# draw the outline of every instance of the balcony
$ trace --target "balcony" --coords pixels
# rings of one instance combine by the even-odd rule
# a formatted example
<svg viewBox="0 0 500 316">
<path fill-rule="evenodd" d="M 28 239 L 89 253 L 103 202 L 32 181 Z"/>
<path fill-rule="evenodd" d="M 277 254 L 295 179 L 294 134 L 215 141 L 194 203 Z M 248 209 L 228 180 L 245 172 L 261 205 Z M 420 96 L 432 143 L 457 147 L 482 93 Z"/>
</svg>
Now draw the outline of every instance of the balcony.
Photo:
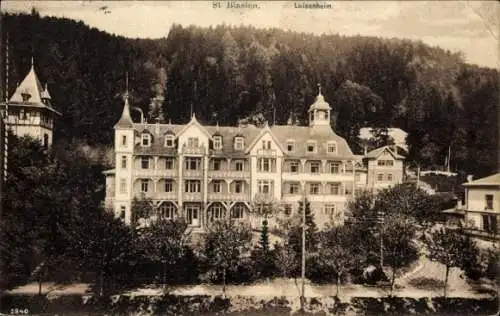
<svg viewBox="0 0 500 316">
<path fill-rule="evenodd" d="M 184 192 L 182 195 L 183 202 L 184 201 L 202 201 L 203 197 L 201 192 Z"/>
<path fill-rule="evenodd" d="M 132 173 L 134 175 L 132 176 L 151 177 L 163 177 L 170 178 L 177 177 L 178 173 L 177 169 L 152 169 L 154 168 L 145 169 L 135 168 Z"/>
<path fill-rule="evenodd" d="M 260 156 L 272 157 L 276 157 L 277 155 L 277 150 L 275 149 L 258 149 L 257 151 L 257 155 Z"/>
<path fill-rule="evenodd" d="M 208 201 L 214 202 L 223 201 L 248 201 L 249 199 L 249 194 L 247 193 L 209 193 L 208 196 Z"/>
<path fill-rule="evenodd" d="M 203 177 L 203 171 L 201 170 L 188 170 L 184 169 L 183 172 L 183 177 L 190 178 L 199 178 Z"/>
<path fill-rule="evenodd" d="M 181 153 L 187 155 L 205 155 L 206 153 L 206 147 L 204 146 L 190 147 L 185 144 L 182 147 Z"/>
<path fill-rule="evenodd" d="M 166 200 L 176 200 L 178 199 L 178 195 L 177 192 L 157 192 L 153 195 L 155 199 Z"/>
<path fill-rule="evenodd" d="M 251 174 L 247 171 L 242 171 L 222 170 L 213 170 L 208 173 L 209 178 L 219 178 L 223 179 L 228 178 L 249 178 Z"/>
</svg>

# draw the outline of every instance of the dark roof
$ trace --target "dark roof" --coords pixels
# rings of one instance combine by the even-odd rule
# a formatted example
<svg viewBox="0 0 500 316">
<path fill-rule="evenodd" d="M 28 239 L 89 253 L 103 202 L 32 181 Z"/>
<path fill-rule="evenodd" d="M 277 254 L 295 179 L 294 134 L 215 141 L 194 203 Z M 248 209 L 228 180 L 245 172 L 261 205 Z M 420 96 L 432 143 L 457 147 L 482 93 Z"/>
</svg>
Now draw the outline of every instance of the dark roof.
<svg viewBox="0 0 500 316">
<path fill-rule="evenodd" d="M 384 146 L 377 148 L 367 153 L 367 154 L 365 157 L 365 158 L 374 159 L 378 158 L 384 151 L 388 151 L 395 159 L 404 159 L 404 157 L 396 153 L 392 150 L 390 146 Z"/>
<path fill-rule="evenodd" d="M 317 126 L 313 127 L 286 125 L 275 125 L 270 128 L 272 132 L 281 144 L 286 144 L 287 140 L 291 140 L 295 141 L 295 149 L 293 153 L 289 153 L 285 152 L 285 155 L 296 157 L 309 157 L 312 155 L 306 153 L 306 146 L 308 140 L 316 141 L 317 151 L 313 156 L 320 158 L 331 158 L 333 157 L 345 159 L 356 159 L 350 148 L 345 140 L 334 132 L 330 126 Z M 330 141 L 335 141 L 337 145 L 337 155 L 334 155 L 327 153 L 327 143 Z"/>
<path fill-rule="evenodd" d="M 126 95 L 123 110 L 121 116 L 119 120 L 115 125 L 114 128 L 133 128 L 134 126 L 130 113 L 130 108 L 128 100 L 128 98 Z"/>
<path fill-rule="evenodd" d="M 355 159 L 346 141 L 335 133 L 329 126 L 323 126 L 309 127 L 285 125 L 281 126 L 276 126 L 269 127 L 269 131 L 283 147 L 287 140 L 294 140 L 296 145 L 294 153 L 283 153 L 286 155 L 294 157 L 311 157 L 311 154 L 306 154 L 306 143 L 310 140 L 316 141 L 317 147 L 317 151 L 313 156 L 319 159 L 324 158 Z M 211 150 L 211 153 L 216 156 L 246 157 L 245 152 L 250 149 L 250 146 L 266 129 L 250 124 L 238 127 L 236 126 L 203 126 L 210 135 L 218 135 L 222 136 L 223 149 L 219 151 Z M 153 136 L 151 147 L 144 147 L 137 145 L 134 151 L 138 154 L 148 154 L 175 155 L 175 149 L 164 147 L 165 135 L 169 130 L 177 135 L 186 125 L 170 124 L 159 124 L 133 123 L 134 130 L 138 132 L 149 131 Z M 234 150 L 234 137 L 241 136 L 245 138 L 245 146 L 244 151 Z M 337 155 L 327 154 L 327 141 L 335 141 L 337 145 Z"/>
</svg>

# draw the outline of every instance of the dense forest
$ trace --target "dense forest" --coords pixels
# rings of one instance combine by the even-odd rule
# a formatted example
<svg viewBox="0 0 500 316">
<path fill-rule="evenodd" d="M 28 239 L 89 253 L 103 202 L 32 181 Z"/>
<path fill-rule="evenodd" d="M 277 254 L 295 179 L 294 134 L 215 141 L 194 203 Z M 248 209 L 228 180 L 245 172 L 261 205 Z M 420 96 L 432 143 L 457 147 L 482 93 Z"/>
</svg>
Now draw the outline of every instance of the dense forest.
<svg viewBox="0 0 500 316">
<path fill-rule="evenodd" d="M 234 124 L 239 120 L 261 113 L 268 121 L 284 124 L 292 114 L 302 124 L 306 123 L 307 108 L 314 100 L 320 82 L 323 93 L 335 112 L 333 123 L 336 132 L 346 138 L 356 152 L 360 151 L 358 132 L 360 127 L 399 127 L 408 132 L 409 159 L 429 168 L 442 166 L 451 145 L 451 168 L 458 171 L 483 176 L 498 171 L 498 142 L 499 84 L 498 71 L 466 64 L 460 55 L 415 41 L 356 36 L 326 35 L 319 36 L 273 29 L 258 29 L 247 26 L 234 27 L 223 25 L 207 28 L 173 25 L 166 39 L 132 39 L 111 35 L 73 20 L 43 17 L 35 13 L 3 16 L 3 44 L 9 37 L 9 94 L 28 71 L 32 55 L 40 79 L 47 82 L 56 107 L 64 114 L 57 123 L 56 138 L 84 141 L 91 145 L 111 144 L 113 127 L 121 112 L 127 71 L 132 104 L 143 109 L 149 121 L 169 121 L 181 123 L 188 121 L 192 109 L 204 123 Z"/>
</svg>

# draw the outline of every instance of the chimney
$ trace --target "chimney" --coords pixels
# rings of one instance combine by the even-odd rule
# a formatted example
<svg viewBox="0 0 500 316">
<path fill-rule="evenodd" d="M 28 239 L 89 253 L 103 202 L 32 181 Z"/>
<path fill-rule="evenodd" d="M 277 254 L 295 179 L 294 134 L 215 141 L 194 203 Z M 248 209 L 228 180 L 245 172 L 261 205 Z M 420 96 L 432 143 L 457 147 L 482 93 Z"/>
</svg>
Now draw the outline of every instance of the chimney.
<svg viewBox="0 0 500 316">
<path fill-rule="evenodd" d="M 367 154 L 368 149 L 367 151 L 367 145 L 364 145 L 364 156 L 368 155 Z"/>
<path fill-rule="evenodd" d="M 473 181 L 473 175 L 467 175 L 467 182 L 469 182 L 469 183 Z"/>
<path fill-rule="evenodd" d="M 160 134 L 160 127 L 159 120 L 157 120 L 155 126 L 155 134 L 158 135 Z"/>
</svg>

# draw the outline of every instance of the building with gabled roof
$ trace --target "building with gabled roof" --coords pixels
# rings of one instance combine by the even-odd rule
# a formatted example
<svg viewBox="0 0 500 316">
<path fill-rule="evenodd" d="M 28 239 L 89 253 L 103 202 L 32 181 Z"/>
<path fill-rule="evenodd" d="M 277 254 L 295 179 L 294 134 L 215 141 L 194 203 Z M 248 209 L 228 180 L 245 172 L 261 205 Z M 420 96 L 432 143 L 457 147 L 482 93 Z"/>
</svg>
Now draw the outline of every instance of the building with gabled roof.
<svg viewBox="0 0 500 316">
<path fill-rule="evenodd" d="M 402 183 L 404 179 L 404 163 L 405 157 L 399 154 L 396 145 L 391 146 L 383 146 L 366 153 L 358 158 L 356 181 L 358 189 L 364 188 L 374 192 Z"/>
<path fill-rule="evenodd" d="M 355 175 L 357 159 L 344 139 L 335 133 L 330 124 L 331 108 L 320 92 L 309 109 L 309 126 L 283 125 L 263 125 L 241 124 L 237 126 L 208 126 L 199 122 L 194 114 L 187 124 L 133 123 L 130 113 L 130 104 L 126 94 L 122 114 L 115 126 L 115 168 L 105 172 L 107 182 L 106 205 L 127 223 L 132 221 L 132 201 L 136 198 L 146 197 L 152 201 L 156 217 L 171 218 L 183 216 L 194 231 L 203 231 L 212 221 L 224 218 L 247 222 L 256 228 L 262 226 L 263 214 L 272 209 L 281 211 L 267 215 L 270 226 L 277 225 L 277 218 L 290 215 L 298 210 L 299 201 L 306 199 L 310 202 L 319 228 L 329 224 L 343 223 L 345 203 L 353 197 L 356 188 Z"/>
<path fill-rule="evenodd" d="M 465 213 L 465 221 L 468 229 L 479 233 L 490 234 L 496 238 L 500 238 L 500 232 L 498 222 L 500 215 L 500 172 L 486 177 L 474 180 L 470 177 L 467 182 L 462 184 L 465 189 L 465 204 L 461 207 Z"/>
<path fill-rule="evenodd" d="M 43 87 L 36 73 L 33 58 L 31 67 L 27 75 L 17 87 L 12 96 L 6 101 L 0 104 L 1 109 L 4 113 L 6 128 L 15 135 L 21 136 L 28 135 L 41 141 L 42 145 L 48 147 L 52 144 L 53 138 L 54 121 L 55 117 L 62 114 L 54 108 L 52 104 L 52 100 L 47 85 Z"/>
</svg>

